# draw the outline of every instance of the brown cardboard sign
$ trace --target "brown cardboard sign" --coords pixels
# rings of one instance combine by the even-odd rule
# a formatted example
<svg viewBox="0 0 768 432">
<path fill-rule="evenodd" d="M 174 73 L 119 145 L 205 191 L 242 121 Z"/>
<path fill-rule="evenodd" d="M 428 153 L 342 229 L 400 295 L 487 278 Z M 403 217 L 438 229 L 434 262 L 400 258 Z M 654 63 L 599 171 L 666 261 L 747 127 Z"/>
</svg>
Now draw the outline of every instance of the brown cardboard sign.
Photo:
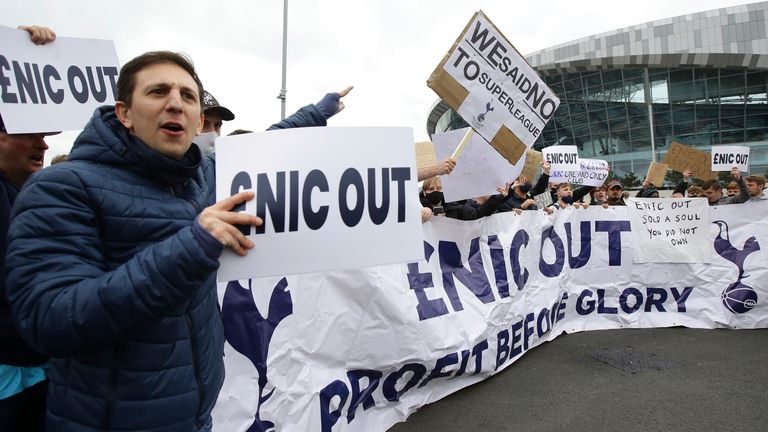
<svg viewBox="0 0 768 432">
<path fill-rule="evenodd" d="M 481 136 L 512 164 L 516 164 L 538 138 L 547 122 L 551 119 L 560 103 L 559 99 L 513 46 L 480 10 L 475 13 L 450 50 L 443 58 L 427 81 L 427 85 L 431 88 Z"/>
<path fill-rule="evenodd" d="M 675 141 L 673 141 L 662 162 L 668 165 L 670 169 L 681 173 L 690 168 L 694 177 L 701 180 L 717 179 L 717 174 L 711 171 L 711 153 L 698 150 Z"/>
<path fill-rule="evenodd" d="M 434 147 L 431 141 L 427 141 L 423 142 L 415 142 L 416 156 L 416 160 L 417 170 L 420 169 L 433 166 L 437 163 L 436 158 Z"/>
<path fill-rule="evenodd" d="M 645 180 L 653 184 L 657 188 L 663 185 L 666 174 L 669 167 L 667 164 L 661 163 L 652 162 L 649 166 L 647 174 Z"/>
<path fill-rule="evenodd" d="M 528 149 L 526 153 L 525 165 L 524 166 L 521 175 L 525 176 L 531 183 L 535 182 L 538 173 L 543 159 L 543 156 L 541 152 L 533 149 Z"/>
</svg>

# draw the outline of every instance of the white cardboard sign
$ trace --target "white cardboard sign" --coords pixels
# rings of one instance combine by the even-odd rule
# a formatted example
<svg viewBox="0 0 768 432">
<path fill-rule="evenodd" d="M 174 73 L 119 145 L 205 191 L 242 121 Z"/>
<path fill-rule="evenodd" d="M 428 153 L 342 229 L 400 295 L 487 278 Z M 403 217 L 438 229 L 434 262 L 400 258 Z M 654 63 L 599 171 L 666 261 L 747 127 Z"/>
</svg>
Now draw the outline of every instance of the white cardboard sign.
<svg viewBox="0 0 768 432">
<path fill-rule="evenodd" d="M 32 43 L 27 32 L 7 27 L 0 26 L 0 111 L 8 133 L 31 133 L 82 129 L 98 106 L 114 104 L 119 65 L 113 41 L 59 37 L 53 42 L 39 46 Z"/>
<path fill-rule="evenodd" d="M 712 163 L 711 168 L 712 171 L 731 171 L 732 167 L 736 167 L 742 172 L 749 172 L 749 166 L 750 148 L 745 146 L 713 146 L 711 150 Z"/>
<path fill-rule="evenodd" d="M 217 201 L 241 191 L 251 189 L 256 192 L 256 197 L 239 210 L 258 215 L 265 223 L 260 227 L 247 229 L 247 236 L 257 245 L 243 258 L 226 249 L 220 260 L 219 281 L 360 267 L 417 260 L 423 256 L 421 224 L 412 128 L 375 128 L 300 128 L 223 137 L 216 141 L 216 181 Z"/>
<path fill-rule="evenodd" d="M 710 223 L 709 206 L 705 198 L 681 198 L 677 199 L 655 198 L 628 198 L 627 203 L 628 214 L 634 235 L 634 263 L 707 263 L 711 262 L 710 235 L 709 229 Z"/>
<path fill-rule="evenodd" d="M 512 165 L 482 138 L 477 134 L 473 134 L 471 139 L 466 145 L 459 160 L 450 175 L 444 175 L 440 177 L 445 201 L 449 202 L 497 193 L 497 187 L 504 186 L 506 182 L 513 182 L 519 175 L 525 164 L 525 157 L 521 158 L 516 165 Z M 438 161 L 450 156 L 469 128 L 434 134 L 432 140 Z"/>
<path fill-rule="evenodd" d="M 564 178 L 559 182 L 563 182 L 567 172 L 580 171 L 581 167 L 579 160 L 577 146 L 550 146 L 542 149 L 543 159 L 550 162 L 551 166 L 550 174 L 550 178 Z"/>
<path fill-rule="evenodd" d="M 481 12 L 469 25 L 444 67 L 445 71 L 466 89 L 469 93 L 457 112 L 481 135 L 488 141 L 493 140 L 503 124 L 519 139 L 530 148 L 539 136 L 545 125 L 553 116 L 560 103 L 559 99 L 511 44 Z"/>
<path fill-rule="evenodd" d="M 579 159 L 580 170 L 576 171 L 550 171 L 556 175 L 550 176 L 550 181 L 557 183 L 567 182 L 575 186 L 593 186 L 598 187 L 603 185 L 609 173 L 610 168 L 608 163 L 604 160 L 592 159 Z"/>
</svg>

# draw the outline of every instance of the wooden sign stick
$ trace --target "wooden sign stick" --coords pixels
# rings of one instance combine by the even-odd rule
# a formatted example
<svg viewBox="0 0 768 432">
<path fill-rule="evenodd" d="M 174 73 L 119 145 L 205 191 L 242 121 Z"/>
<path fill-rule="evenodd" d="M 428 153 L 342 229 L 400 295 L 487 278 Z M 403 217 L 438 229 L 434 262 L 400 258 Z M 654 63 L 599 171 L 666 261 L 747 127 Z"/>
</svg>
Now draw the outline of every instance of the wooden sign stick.
<svg viewBox="0 0 768 432">
<path fill-rule="evenodd" d="M 464 148 L 474 134 L 474 129 L 470 127 L 453 153 L 451 157 L 452 159 L 457 160 Z"/>
</svg>

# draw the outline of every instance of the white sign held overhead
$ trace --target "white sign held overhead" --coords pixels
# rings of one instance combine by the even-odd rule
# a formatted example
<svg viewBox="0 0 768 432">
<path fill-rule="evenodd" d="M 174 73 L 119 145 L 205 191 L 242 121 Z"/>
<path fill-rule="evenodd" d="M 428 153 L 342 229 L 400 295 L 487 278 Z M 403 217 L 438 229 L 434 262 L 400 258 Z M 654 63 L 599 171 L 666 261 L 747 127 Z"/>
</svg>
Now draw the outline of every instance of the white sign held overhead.
<svg viewBox="0 0 768 432">
<path fill-rule="evenodd" d="M 665 199 L 660 198 L 629 198 L 626 205 L 634 236 L 634 258 L 636 263 L 707 263 L 711 261 L 710 236 L 709 230 L 710 222 L 709 206 L 706 199 L 696 198 Z"/>
<path fill-rule="evenodd" d="M 543 159 L 551 163 L 550 177 L 559 178 L 563 178 L 567 177 L 566 172 L 581 171 L 581 166 L 579 162 L 578 151 L 577 146 L 550 146 L 542 149 Z"/>
<path fill-rule="evenodd" d="M 455 169 L 448 175 L 440 176 L 446 203 L 480 196 L 497 194 L 496 188 L 502 186 L 507 182 L 512 183 L 522 170 L 525 163 L 525 158 L 521 158 L 517 165 L 512 165 L 502 156 L 497 152 L 478 134 L 473 134 L 463 151 L 461 158 L 457 163 Z M 469 128 L 457 130 L 432 135 L 432 140 L 438 161 L 450 156 Z"/>
<path fill-rule="evenodd" d="M 353 268 L 418 259 L 423 255 L 421 224 L 412 130 L 408 128 L 299 128 L 224 137 L 217 139 L 216 190 L 218 200 L 248 189 L 255 191 L 255 198 L 239 210 L 261 217 L 265 224 L 259 227 L 244 227 L 246 235 L 257 245 L 243 258 L 228 250 L 222 255 L 218 278 L 224 280 Z M 365 246 L 376 243 L 375 249 Z"/>
<path fill-rule="evenodd" d="M 737 167 L 742 172 L 749 172 L 749 166 L 750 148 L 746 146 L 713 146 L 711 150 L 712 161 L 711 168 L 712 171 L 731 171 L 732 167 Z"/>
<path fill-rule="evenodd" d="M 113 41 L 59 37 L 53 42 L 39 46 L 32 43 L 26 31 L 0 26 L 0 111 L 8 133 L 32 133 L 82 129 L 98 106 L 114 104 L 119 66 Z"/>
<path fill-rule="evenodd" d="M 511 163 L 516 163 L 540 136 L 546 124 L 553 116 L 560 103 L 559 99 L 511 44 L 482 12 L 478 12 L 473 17 L 450 51 L 438 66 L 428 81 L 428 85 L 471 126 Z"/>
</svg>

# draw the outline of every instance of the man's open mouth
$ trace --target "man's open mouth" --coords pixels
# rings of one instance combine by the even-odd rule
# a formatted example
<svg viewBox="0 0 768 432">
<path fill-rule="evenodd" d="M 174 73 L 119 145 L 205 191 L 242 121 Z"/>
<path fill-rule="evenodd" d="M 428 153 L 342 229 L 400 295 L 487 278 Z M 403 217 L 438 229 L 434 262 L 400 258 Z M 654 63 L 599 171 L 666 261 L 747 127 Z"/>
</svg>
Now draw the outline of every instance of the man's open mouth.
<svg viewBox="0 0 768 432">
<path fill-rule="evenodd" d="M 169 123 L 165 123 L 160 127 L 167 130 L 168 130 L 172 132 L 179 132 L 184 130 L 183 126 L 179 123 L 171 122 L 167 122 Z"/>
</svg>

